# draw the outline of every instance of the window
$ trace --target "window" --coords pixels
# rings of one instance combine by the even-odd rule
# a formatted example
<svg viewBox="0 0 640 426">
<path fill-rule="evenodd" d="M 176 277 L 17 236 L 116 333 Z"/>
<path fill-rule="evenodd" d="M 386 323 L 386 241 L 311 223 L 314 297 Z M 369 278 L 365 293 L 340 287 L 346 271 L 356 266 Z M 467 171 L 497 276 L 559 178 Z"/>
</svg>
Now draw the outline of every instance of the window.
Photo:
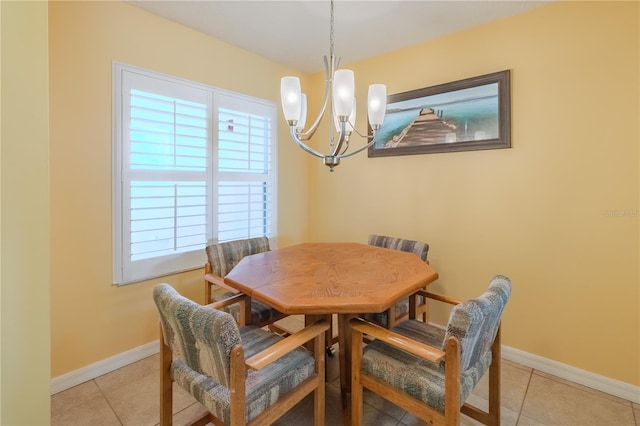
<svg viewBox="0 0 640 426">
<path fill-rule="evenodd" d="M 123 284 L 201 267 L 205 261 L 204 247 L 209 243 L 261 236 L 273 237 L 276 231 L 275 138 L 276 106 L 272 103 L 114 62 L 114 130 L 113 230 L 114 258 L 114 283 Z"/>
</svg>

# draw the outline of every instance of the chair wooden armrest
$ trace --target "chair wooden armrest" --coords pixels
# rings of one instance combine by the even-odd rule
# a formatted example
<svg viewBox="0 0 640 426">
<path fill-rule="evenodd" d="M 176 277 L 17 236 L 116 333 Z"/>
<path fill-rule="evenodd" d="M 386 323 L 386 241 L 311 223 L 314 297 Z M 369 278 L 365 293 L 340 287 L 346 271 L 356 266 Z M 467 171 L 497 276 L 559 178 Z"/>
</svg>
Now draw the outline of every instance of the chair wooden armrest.
<svg viewBox="0 0 640 426">
<path fill-rule="evenodd" d="M 206 273 L 204 277 L 206 281 L 207 281 L 212 284 L 223 286 L 225 285 L 223 278 L 216 275 L 212 273 Z"/>
<path fill-rule="evenodd" d="M 351 327 L 355 330 L 380 340 L 424 359 L 434 362 L 442 360 L 446 354 L 442 350 L 411 339 L 407 337 L 394 332 L 390 330 L 368 322 L 359 318 L 352 318 L 349 322 Z"/>
<path fill-rule="evenodd" d="M 205 306 L 210 308 L 215 309 L 221 310 L 226 307 L 233 304 L 238 303 L 246 302 L 250 299 L 248 295 L 241 293 L 228 297 L 206 305 Z"/>
<path fill-rule="evenodd" d="M 205 273 L 204 277 L 205 289 L 205 304 L 212 302 L 212 290 L 213 286 L 215 286 L 224 289 L 228 292 L 238 293 L 238 290 L 232 288 L 225 283 L 223 278 L 218 275 L 213 273 L 209 261 L 205 265 Z"/>
<path fill-rule="evenodd" d="M 245 360 L 245 365 L 249 368 L 258 370 L 263 368 L 273 362 L 295 349 L 301 346 L 305 343 L 319 336 L 324 337 L 324 332 L 329 329 L 329 323 L 325 320 L 319 320 L 275 344 Z"/>
<path fill-rule="evenodd" d="M 455 305 L 462 303 L 462 301 L 456 298 L 449 296 L 430 292 L 423 290 L 419 290 L 413 294 L 418 295 L 435 300 Z"/>
<path fill-rule="evenodd" d="M 215 285 L 221 287 L 233 292 L 239 291 L 231 287 L 225 283 L 223 278 L 219 276 L 212 273 L 207 273 L 204 277 L 205 281 L 210 285 L 208 286 Z"/>
</svg>

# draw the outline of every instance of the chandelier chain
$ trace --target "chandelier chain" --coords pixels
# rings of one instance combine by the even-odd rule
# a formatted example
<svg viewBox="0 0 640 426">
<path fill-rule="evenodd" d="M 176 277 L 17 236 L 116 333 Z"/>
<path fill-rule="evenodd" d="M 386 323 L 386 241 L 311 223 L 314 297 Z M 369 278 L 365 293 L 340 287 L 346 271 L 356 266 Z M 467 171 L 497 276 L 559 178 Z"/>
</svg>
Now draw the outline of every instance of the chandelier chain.
<svg viewBox="0 0 640 426">
<path fill-rule="evenodd" d="M 334 52 L 334 4 L 333 0 L 331 0 L 330 5 L 330 59 L 333 58 Z"/>
</svg>

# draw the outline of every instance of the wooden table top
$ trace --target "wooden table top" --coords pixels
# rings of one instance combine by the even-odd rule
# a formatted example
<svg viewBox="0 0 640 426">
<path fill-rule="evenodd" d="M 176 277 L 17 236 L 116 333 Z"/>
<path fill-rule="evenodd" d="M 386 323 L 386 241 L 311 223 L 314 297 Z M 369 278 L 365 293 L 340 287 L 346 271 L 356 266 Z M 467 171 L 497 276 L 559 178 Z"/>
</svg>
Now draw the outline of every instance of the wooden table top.
<svg viewBox="0 0 640 426">
<path fill-rule="evenodd" d="M 375 313 L 385 311 L 397 301 L 436 280 L 439 275 L 415 254 L 356 243 L 306 243 L 244 257 L 224 279 L 228 285 L 287 314 Z"/>
</svg>

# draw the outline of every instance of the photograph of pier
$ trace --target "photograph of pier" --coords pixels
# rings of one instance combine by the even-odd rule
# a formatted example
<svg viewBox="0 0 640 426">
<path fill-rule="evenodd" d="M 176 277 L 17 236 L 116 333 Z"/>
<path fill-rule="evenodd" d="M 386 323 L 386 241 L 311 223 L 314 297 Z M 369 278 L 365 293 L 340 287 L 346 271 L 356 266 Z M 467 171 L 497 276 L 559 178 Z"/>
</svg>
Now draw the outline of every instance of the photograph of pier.
<svg viewBox="0 0 640 426">
<path fill-rule="evenodd" d="M 384 122 L 377 134 L 373 149 L 390 149 L 416 146 L 496 139 L 499 135 L 499 109 L 498 82 L 435 95 L 400 101 L 388 104 Z"/>
</svg>

